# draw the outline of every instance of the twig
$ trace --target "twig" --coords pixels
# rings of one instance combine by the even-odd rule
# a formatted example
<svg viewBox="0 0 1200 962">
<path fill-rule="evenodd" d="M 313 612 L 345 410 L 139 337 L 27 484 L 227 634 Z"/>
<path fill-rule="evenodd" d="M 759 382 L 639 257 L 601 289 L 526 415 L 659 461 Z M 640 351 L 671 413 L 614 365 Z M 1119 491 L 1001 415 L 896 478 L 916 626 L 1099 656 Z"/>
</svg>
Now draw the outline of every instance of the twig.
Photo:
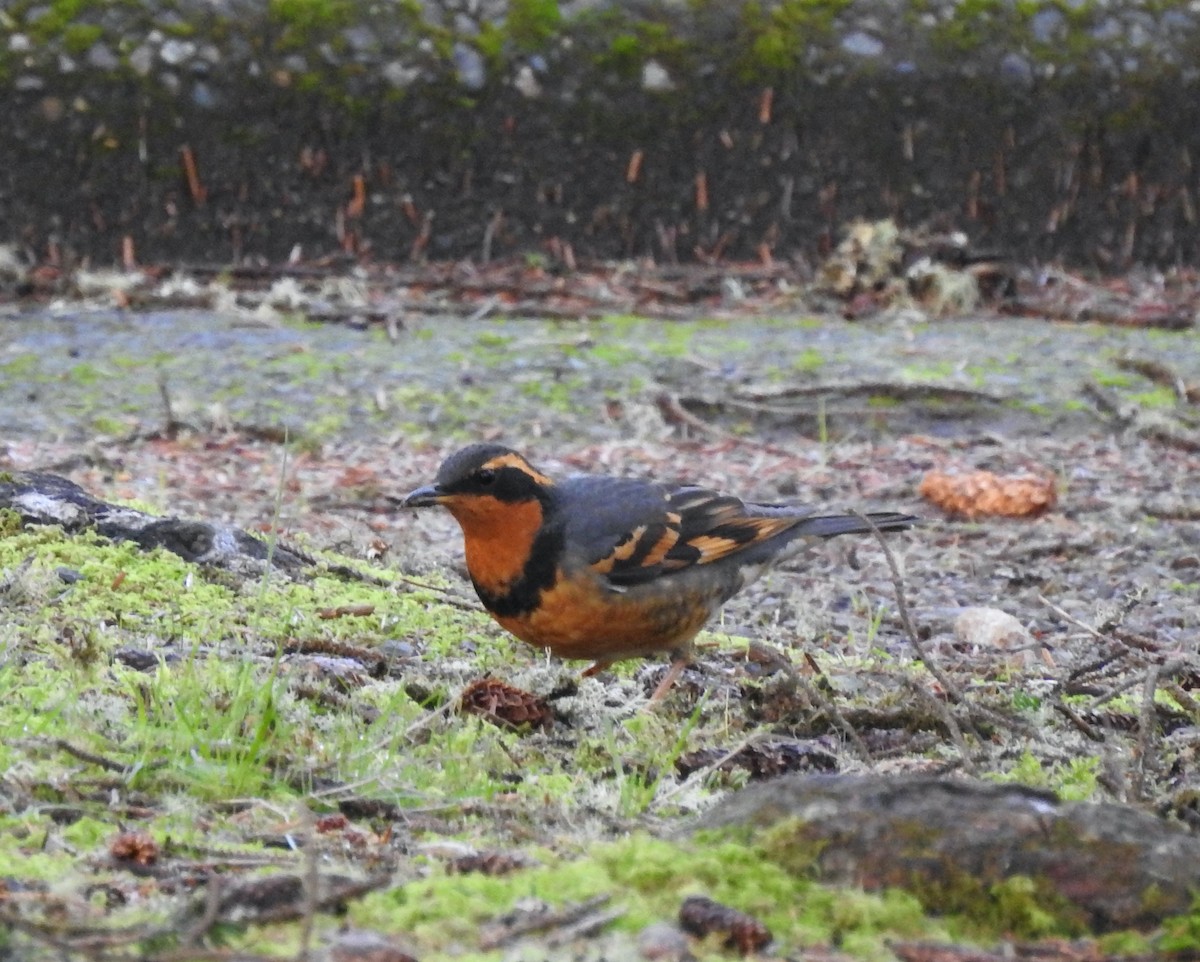
<svg viewBox="0 0 1200 962">
<path fill-rule="evenodd" d="M 616 921 L 626 914 L 626 908 L 616 908 L 593 912 L 547 936 L 545 944 L 549 947 L 562 946 L 587 936 L 593 935 L 606 926 Z"/>
<path fill-rule="evenodd" d="M 532 916 L 505 926 L 496 926 L 493 931 L 480 934 L 480 948 L 486 951 L 502 947 L 526 935 L 577 926 L 609 902 L 612 897 L 608 894 L 602 894 L 562 909 Z M 598 918 L 608 921 L 609 913 L 602 913 Z"/>
<path fill-rule="evenodd" d="M 880 546 L 888 565 L 902 625 L 909 641 L 924 666 L 938 683 L 951 701 L 961 705 L 965 700 L 960 688 L 939 665 L 918 635 L 908 607 L 906 594 L 899 566 L 888 542 L 881 531 L 871 518 L 859 511 L 850 512 L 859 519 L 871 530 Z M 958 722 L 947 709 L 943 720 L 964 753 L 964 765 L 973 770 L 973 764 L 965 753 L 966 746 Z M 1012 719 L 980 706 L 972 706 L 971 711 L 979 713 L 991 720 L 1009 727 L 1022 727 Z M 982 744 L 983 739 L 968 716 L 966 723 L 969 732 Z M 945 708 L 939 699 L 927 692 L 927 694 L 939 708 Z"/>
<path fill-rule="evenodd" d="M 307 834 L 304 856 L 304 873 L 303 910 L 301 918 L 300 943 L 296 956 L 297 962 L 306 962 L 311 957 L 312 941 L 316 917 L 319 907 L 320 865 L 319 861 L 315 819 L 311 811 L 305 807 L 303 811 L 303 818 Z"/>
<path fill-rule="evenodd" d="M 861 760 L 868 763 L 872 761 L 872 754 L 858 732 L 833 701 L 825 696 L 816 685 L 797 673 L 795 679 L 806 695 L 845 735 L 854 747 Z"/>
<path fill-rule="evenodd" d="M 220 914 L 222 889 L 225 881 L 224 877 L 213 872 L 208 877 L 206 886 L 204 911 L 196 921 L 182 930 L 180 940 L 183 947 L 196 944 L 210 931 L 217 922 Z"/>
<path fill-rule="evenodd" d="M 928 702 L 942 723 L 959 752 L 964 769 L 973 776 L 978 770 L 972 758 L 961 727 L 947 704 L 937 697 L 914 678 L 905 675 L 904 682 L 909 689 Z M 972 729 L 972 733 L 978 741 L 982 740 L 978 733 Z"/>
<path fill-rule="evenodd" d="M 1055 701 L 1052 705 L 1053 709 L 1062 715 L 1086 737 L 1091 740 L 1104 743 L 1106 737 L 1092 725 L 1081 717 L 1069 706 L 1060 701 Z"/>
<path fill-rule="evenodd" d="M 978 402 L 993 404 L 1006 404 L 1011 398 L 973 389 L 932 383 L 913 383 L 882 381 L 853 381 L 805 385 L 790 385 L 779 388 L 764 386 L 747 386 L 738 390 L 734 396 L 741 401 L 767 402 L 835 395 L 843 397 L 881 396 L 899 400 L 932 400 Z"/>
<path fill-rule="evenodd" d="M 1200 386 L 1185 382 L 1181 376 L 1167 365 L 1156 360 L 1125 355 L 1117 358 L 1114 363 L 1119 369 L 1139 374 L 1156 384 L 1170 388 L 1180 399 L 1193 404 L 1200 403 Z"/>
<path fill-rule="evenodd" d="M 1137 762 L 1133 772 L 1131 789 L 1136 799 L 1145 800 L 1144 790 L 1147 772 L 1153 764 L 1151 757 L 1151 740 L 1157 718 L 1154 700 L 1162 667 L 1158 665 L 1151 665 L 1145 675 L 1138 721 L 1138 734 L 1137 738 L 1138 754 Z"/>
<path fill-rule="evenodd" d="M 760 742 L 775 737 L 769 732 L 760 730 L 752 733 L 743 739 L 712 762 L 694 771 L 681 781 L 653 801 L 651 805 L 658 807 L 666 803 L 690 784 L 695 783 L 700 784 L 712 774 L 743 751 Z"/>
<path fill-rule="evenodd" d="M 396 580 L 412 589 L 429 591 L 442 596 L 442 602 L 465 611 L 477 613 L 482 613 L 483 609 L 478 604 L 462 599 L 454 590 L 431 584 L 403 575 L 397 575 Z"/>
<path fill-rule="evenodd" d="M 1080 628 L 1100 640 L 1107 641 L 1111 640 L 1094 627 L 1078 619 L 1071 615 L 1059 606 L 1048 600 L 1046 597 L 1039 593 L 1036 597 L 1039 601 L 1049 608 L 1066 621 Z"/>
<path fill-rule="evenodd" d="M 1049 600 L 1039 593 L 1037 599 L 1065 621 L 1083 630 L 1095 638 L 1110 644 L 1116 642 L 1128 651 L 1141 651 L 1158 654 L 1162 650 L 1151 640 L 1131 632 L 1106 632 L 1080 620 Z M 1124 615 L 1141 601 L 1141 595 L 1131 595 L 1122 605 L 1118 613 L 1105 621 L 1104 625 L 1110 629 L 1119 624 Z"/>
<path fill-rule="evenodd" d="M 683 406 L 678 398 L 666 392 L 662 392 L 655 397 L 655 402 L 665 421 L 669 424 L 680 425 L 691 428 L 703 434 L 725 440 L 733 439 L 732 435 L 698 417 Z"/>
<path fill-rule="evenodd" d="M 738 436 L 706 421 L 686 409 L 680 398 L 663 391 L 655 399 L 656 404 L 665 421 L 669 424 L 680 425 L 692 428 L 704 435 L 710 436 L 734 444 L 790 458 L 794 453 L 773 445 Z"/>
<path fill-rule="evenodd" d="M 130 766 L 106 757 L 75 746 L 65 739 L 59 738 L 51 742 L 54 746 L 80 760 L 112 772 L 124 774 L 129 771 Z"/>
<path fill-rule="evenodd" d="M 851 513 L 866 525 L 875 537 L 881 548 L 888 566 L 894 590 L 902 626 L 910 643 L 927 669 L 951 699 L 957 703 L 963 701 L 963 695 L 956 684 L 939 666 L 919 637 L 909 611 L 906 594 L 899 566 L 888 542 L 879 528 L 869 516 L 855 509 Z"/>
</svg>

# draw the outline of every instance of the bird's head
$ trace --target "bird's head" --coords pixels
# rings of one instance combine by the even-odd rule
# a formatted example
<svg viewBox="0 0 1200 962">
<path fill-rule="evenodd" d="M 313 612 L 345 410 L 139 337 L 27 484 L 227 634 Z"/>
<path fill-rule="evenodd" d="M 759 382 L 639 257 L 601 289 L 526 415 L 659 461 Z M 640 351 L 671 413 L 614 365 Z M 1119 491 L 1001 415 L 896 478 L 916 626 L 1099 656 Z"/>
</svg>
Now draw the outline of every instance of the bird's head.
<svg viewBox="0 0 1200 962">
<path fill-rule="evenodd" d="M 438 505 L 446 507 L 465 529 L 492 525 L 492 520 L 512 514 L 515 506 L 538 507 L 539 518 L 554 482 L 535 468 L 521 455 L 504 446 L 495 444 L 475 444 L 464 448 L 448 457 L 439 469 L 434 483 L 416 489 L 401 499 L 393 499 L 399 506 L 414 508 Z"/>
</svg>

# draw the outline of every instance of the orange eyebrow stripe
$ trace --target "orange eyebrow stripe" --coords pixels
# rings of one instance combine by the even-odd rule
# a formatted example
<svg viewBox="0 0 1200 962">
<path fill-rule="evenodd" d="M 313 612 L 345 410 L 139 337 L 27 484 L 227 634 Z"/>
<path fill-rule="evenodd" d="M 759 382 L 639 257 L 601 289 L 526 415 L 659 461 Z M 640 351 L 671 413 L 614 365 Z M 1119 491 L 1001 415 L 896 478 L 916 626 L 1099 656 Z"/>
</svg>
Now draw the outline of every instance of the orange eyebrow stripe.
<svg viewBox="0 0 1200 962">
<path fill-rule="evenodd" d="M 510 452 L 491 459 L 481 467 L 493 470 L 499 470 L 505 468 L 513 468 L 524 473 L 534 480 L 539 486 L 551 486 L 555 483 L 548 477 L 535 469 L 520 455 Z"/>
</svg>

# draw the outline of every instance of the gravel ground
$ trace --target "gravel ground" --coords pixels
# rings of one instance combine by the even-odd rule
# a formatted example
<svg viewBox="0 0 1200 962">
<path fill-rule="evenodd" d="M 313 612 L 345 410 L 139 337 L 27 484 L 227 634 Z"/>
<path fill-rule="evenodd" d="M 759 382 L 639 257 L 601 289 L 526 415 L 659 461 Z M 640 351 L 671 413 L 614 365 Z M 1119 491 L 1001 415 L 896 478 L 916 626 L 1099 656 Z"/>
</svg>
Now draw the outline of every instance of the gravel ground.
<svg viewBox="0 0 1200 962">
<path fill-rule="evenodd" d="M 779 328 L 700 326 L 679 356 L 646 360 L 636 371 L 658 380 L 620 395 L 611 370 L 583 359 L 574 365 L 570 405 L 563 409 L 519 378 L 579 340 L 583 329 L 531 323 L 445 330 L 441 362 L 421 352 L 429 337 L 365 354 L 413 349 L 425 374 L 485 389 L 484 413 L 468 434 L 449 395 L 410 397 L 404 410 L 387 409 L 364 430 L 308 443 L 288 461 L 281 524 L 359 556 L 389 544 L 393 565 L 414 575 L 461 570 L 460 535 L 446 516 L 395 514 L 381 499 L 431 479 L 442 455 L 467 439 L 502 436 L 552 472 L 603 471 L 696 481 L 758 500 L 818 500 L 833 507 L 911 510 L 929 519 L 918 531 L 890 538 L 916 638 L 902 624 L 888 559 L 871 539 L 839 539 L 767 577 L 729 604 L 716 632 L 763 643 L 749 664 L 726 643 L 684 678 L 674 709 L 685 714 L 703 691 L 782 737 L 826 739 L 839 767 L 894 766 L 918 770 L 1005 771 L 1031 753 L 1050 772 L 1089 759 L 1106 794 L 1190 814 L 1195 734 L 1200 523 L 1194 492 L 1200 457 L 1189 441 L 1189 406 L 1148 408 L 1136 381 L 1101 388 L 1088 378 L 1061 378 L 1046 417 L 1002 423 L 955 422 L 922 402 L 897 402 L 905 414 L 858 431 L 850 411 L 831 422 L 840 429 L 823 444 L 770 416 L 760 426 L 744 411 L 673 425 L 654 401 L 664 384 L 702 386 L 710 396 L 765 379 Z M 282 459 L 281 449 L 240 415 L 233 429 L 146 438 L 156 419 L 147 413 L 127 440 L 82 438 L 78 410 L 117 409 L 138 378 L 98 376 L 52 396 L 43 385 L 72 385 L 47 351 L 47 379 L 26 374 L 35 434 L 9 430 L 6 464 L 62 470 L 96 494 L 140 498 L 166 513 L 232 520 L 253 530 L 271 522 Z M 1160 361 L 1180 359 L 1189 333 L 1148 338 L 1137 332 L 1027 324 L 1019 329 L 1042 353 L 1036 363 L 1000 365 L 993 377 L 1020 397 L 1046 399 L 1051 370 L 1077 370 L 1086 345 L 1094 358 L 1149 349 Z M 927 472 L 979 470 L 1053 477 L 1058 505 L 1038 518 L 949 518 L 915 493 Z M 311 383 L 264 378 L 244 402 L 244 411 L 264 410 L 282 382 L 313 421 L 303 396 L 325 382 L 333 409 L 368 389 L 345 375 L 368 335 L 312 328 L 299 332 L 266 331 L 281 356 L 316 357 L 325 365 Z M 971 339 L 961 327 L 932 325 L 912 331 L 876 327 L 871 380 L 885 380 L 916 352 L 924 366 L 943 364 L 953 384 Z M 235 339 L 214 338 L 224 362 L 213 368 L 191 318 L 192 366 L 163 362 L 199 422 L 203 420 L 195 369 L 223 378 L 243 365 Z M 864 331 L 831 319 L 804 334 L 831 356 L 853 358 L 868 340 Z M 814 679 L 781 672 L 772 648 L 810 665 L 831 695 L 814 706 Z M 975 607 L 1011 615 L 992 635 L 979 623 L 959 619 Z M 504 345 L 490 363 L 464 353 L 464 343 Z M 497 643 L 531 666 L 539 659 L 495 629 Z M 87 324 L 58 319 L 47 330 L 86 339 Z M 715 380 L 706 360 L 716 353 L 736 376 Z M 636 676 L 648 690 L 663 667 L 648 662 Z M 592 326 L 588 334 L 613 348 L 613 331 Z M 56 441 L 42 418 L 56 419 L 68 440 Z M 109 364 L 88 346 L 91 367 L 105 373 Z M 252 357 L 263 333 L 246 334 Z M 9 357 L 22 335 L 9 328 Z M 380 390 L 402 390 L 378 374 Z M 935 675 L 916 669 L 922 656 Z"/>
</svg>

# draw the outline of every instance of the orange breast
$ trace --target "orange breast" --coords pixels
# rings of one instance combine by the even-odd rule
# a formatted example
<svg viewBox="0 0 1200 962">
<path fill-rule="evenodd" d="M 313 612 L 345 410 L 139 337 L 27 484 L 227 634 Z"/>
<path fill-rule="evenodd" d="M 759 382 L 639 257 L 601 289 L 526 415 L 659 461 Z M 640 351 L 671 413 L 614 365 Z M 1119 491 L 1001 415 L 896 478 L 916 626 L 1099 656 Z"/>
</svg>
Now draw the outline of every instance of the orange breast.
<svg viewBox="0 0 1200 962">
<path fill-rule="evenodd" d="M 562 578 L 551 588 L 543 592 L 540 606 L 530 613 L 510 617 L 494 616 L 501 625 L 524 642 L 547 649 L 559 658 L 613 661 L 671 651 L 686 644 L 698 633 L 721 603 L 711 592 L 698 589 L 662 591 L 661 586 L 646 586 L 647 590 L 618 593 L 607 590 L 593 577 L 575 578 Z"/>
</svg>

